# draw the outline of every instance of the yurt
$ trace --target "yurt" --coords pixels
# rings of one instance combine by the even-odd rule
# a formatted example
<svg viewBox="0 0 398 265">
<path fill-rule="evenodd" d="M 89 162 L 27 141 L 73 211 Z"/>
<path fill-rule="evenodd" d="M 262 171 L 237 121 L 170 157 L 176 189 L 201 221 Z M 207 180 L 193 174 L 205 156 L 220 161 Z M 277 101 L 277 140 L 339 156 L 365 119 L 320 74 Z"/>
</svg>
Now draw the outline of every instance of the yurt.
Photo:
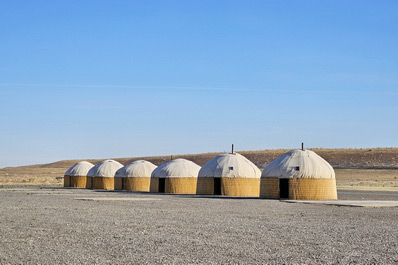
<svg viewBox="0 0 398 265">
<path fill-rule="evenodd" d="M 298 200 L 337 200 L 337 195 L 335 173 L 331 165 L 313 151 L 302 148 L 290 151 L 276 159 L 263 169 L 261 180 L 261 197 L 267 198 L 278 199 L 282 198 Z"/>
<path fill-rule="evenodd" d="M 197 184 L 197 194 L 206 195 L 220 195 L 231 196 L 254 197 L 258 197 L 260 193 L 260 183 L 261 171 L 256 165 L 243 156 L 237 153 L 225 153 L 216 156 L 204 165 L 199 172 Z"/>
<path fill-rule="evenodd" d="M 92 188 L 95 189 L 114 190 L 114 176 L 117 170 L 123 167 L 124 166 L 120 163 L 114 160 L 105 160 L 96 165 L 94 171 L 91 173 L 93 174 L 92 181 Z"/>
<path fill-rule="evenodd" d="M 155 169 L 152 173 L 151 178 L 150 191 L 153 192 L 181 194 L 195 194 L 196 192 L 197 177 L 200 169 L 200 166 L 191 161 L 184 159 L 176 159 L 167 162 L 161 165 Z"/>
<path fill-rule="evenodd" d="M 148 192 L 150 191 L 151 174 L 157 166 L 150 162 L 143 160 L 139 160 L 131 163 L 123 167 L 116 171 L 115 176 L 115 190 L 139 191 Z"/>
<path fill-rule="evenodd" d="M 71 187 L 71 176 L 69 175 L 70 173 L 70 171 L 73 166 L 67 170 L 64 175 L 64 187 Z"/>
<path fill-rule="evenodd" d="M 80 188 L 86 188 L 87 182 L 87 174 L 90 169 L 94 167 L 95 166 L 91 163 L 86 161 L 81 161 L 72 166 L 68 171 L 68 174 L 70 178 L 70 185 L 71 187 Z"/>
</svg>

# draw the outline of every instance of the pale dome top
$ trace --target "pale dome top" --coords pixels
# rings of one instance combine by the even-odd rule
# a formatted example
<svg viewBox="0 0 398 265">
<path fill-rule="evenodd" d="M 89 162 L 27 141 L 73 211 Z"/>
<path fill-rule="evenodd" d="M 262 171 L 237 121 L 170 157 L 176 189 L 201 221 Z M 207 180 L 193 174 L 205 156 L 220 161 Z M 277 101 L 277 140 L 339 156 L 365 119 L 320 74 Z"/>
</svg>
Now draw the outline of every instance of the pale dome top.
<svg viewBox="0 0 398 265">
<path fill-rule="evenodd" d="M 115 174 L 117 170 L 123 167 L 124 166 L 120 163 L 114 160 L 106 160 L 101 162 L 96 165 L 89 171 L 87 176 L 96 177 L 114 177 Z"/>
<path fill-rule="evenodd" d="M 185 159 L 176 159 L 167 162 L 161 165 L 155 169 L 152 173 L 152 177 L 164 178 L 175 177 L 192 177 L 196 178 L 200 169 L 200 166 L 193 162 Z"/>
<path fill-rule="evenodd" d="M 143 160 L 139 160 L 131 163 L 123 167 L 116 171 L 115 176 L 116 177 L 151 177 L 151 175 L 154 170 L 157 166 L 150 162 Z"/>
<path fill-rule="evenodd" d="M 218 178 L 222 177 L 237 178 L 260 178 L 261 172 L 259 168 L 253 163 L 245 157 L 237 153 L 225 153 L 216 156 L 204 165 L 199 172 L 199 177 L 211 177 Z"/>
<path fill-rule="evenodd" d="M 262 173 L 262 177 L 294 178 L 318 178 L 333 179 L 335 178 L 335 174 L 334 170 L 330 164 L 325 160 L 314 152 L 309 150 L 304 150 L 299 149 L 295 150 L 292 150 L 274 160 L 268 165 L 264 169 Z"/>
<path fill-rule="evenodd" d="M 86 176 L 89 170 L 95 166 L 91 163 L 86 161 L 82 161 L 75 164 L 66 171 L 65 175 L 68 176 Z"/>
</svg>

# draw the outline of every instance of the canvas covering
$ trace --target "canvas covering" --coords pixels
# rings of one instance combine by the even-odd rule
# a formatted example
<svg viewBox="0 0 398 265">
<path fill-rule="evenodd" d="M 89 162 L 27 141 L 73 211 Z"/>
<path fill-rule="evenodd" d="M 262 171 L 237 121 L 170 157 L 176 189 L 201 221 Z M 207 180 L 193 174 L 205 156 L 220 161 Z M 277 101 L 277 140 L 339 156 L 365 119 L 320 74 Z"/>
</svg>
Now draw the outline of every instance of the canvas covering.
<svg viewBox="0 0 398 265">
<path fill-rule="evenodd" d="M 90 169 L 94 167 L 95 166 L 91 163 L 86 161 L 82 161 L 75 164 L 66 171 L 65 175 L 70 176 L 87 176 L 87 174 Z"/>
<path fill-rule="evenodd" d="M 155 169 L 152 173 L 151 177 L 160 178 L 184 178 L 188 177 L 197 178 L 200 168 L 200 166 L 193 162 L 185 159 L 176 159 L 167 162 L 161 165 Z"/>
<path fill-rule="evenodd" d="M 330 164 L 325 160 L 314 152 L 310 150 L 304 150 L 298 149 L 296 150 L 292 150 L 272 161 L 269 165 L 265 167 L 262 173 L 262 177 L 294 178 L 314 178 L 335 179 L 335 174 L 334 170 Z"/>
<path fill-rule="evenodd" d="M 150 162 L 143 160 L 139 160 L 131 163 L 117 170 L 115 174 L 115 177 L 120 177 L 125 178 L 130 177 L 149 178 L 154 170 L 157 166 Z"/>
<path fill-rule="evenodd" d="M 101 162 L 96 165 L 88 172 L 87 176 L 92 177 L 108 177 L 112 178 L 114 177 L 117 170 L 123 167 L 124 166 L 120 163 L 114 160 L 106 160 Z"/>
<path fill-rule="evenodd" d="M 245 157 L 237 153 L 226 153 L 218 155 L 212 159 L 203 166 L 199 172 L 199 177 L 210 177 L 219 178 L 223 177 L 228 178 L 261 178 L 261 172 L 259 168 L 253 163 Z"/>
</svg>

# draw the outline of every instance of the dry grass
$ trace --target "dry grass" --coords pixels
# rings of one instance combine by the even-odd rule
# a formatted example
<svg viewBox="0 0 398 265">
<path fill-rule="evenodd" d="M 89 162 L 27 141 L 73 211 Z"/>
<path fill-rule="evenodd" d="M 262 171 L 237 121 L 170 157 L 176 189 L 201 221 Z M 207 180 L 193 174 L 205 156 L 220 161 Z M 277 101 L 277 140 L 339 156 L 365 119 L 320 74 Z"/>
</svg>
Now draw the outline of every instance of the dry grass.
<svg viewBox="0 0 398 265">
<path fill-rule="evenodd" d="M 14 168 L 10 168 L 0 169 L 0 185 L 58 185 L 63 185 L 63 175 L 65 171 L 65 168 L 47 168 L 25 167 L 16 167 Z"/>
<path fill-rule="evenodd" d="M 342 187 L 358 186 L 365 187 L 398 187 L 398 170 L 384 169 L 336 169 L 336 176 L 337 186 Z"/>
<path fill-rule="evenodd" d="M 361 186 L 362 187 L 398 187 L 398 148 L 367 148 L 363 149 L 312 149 L 329 162 L 336 170 L 337 185 L 347 187 Z M 29 166 L 17 167 L 0 169 L 0 185 L 62 185 L 64 172 L 72 165 L 81 160 L 65 160 L 52 163 Z M 281 149 L 275 150 L 245 151 L 240 153 L 256 164 L 261 169 L 274 159 L 278 157 L 289 150 Z M 202 154 L 173 155 L 173 159 L 178 158 L 183 158 L 191 160 L 202 166 L 205 163 L 219 153 L 205 153 Z M 156 156 L 152 157 L 122 158 L 114 159 L 125 165 L 133 161 L 140 159 L 144 159 L 158 165 L 170 160 L 171 156 Z M 88 159 L 87 161 L 96 164 L 104 159 Z"/>
</svg>

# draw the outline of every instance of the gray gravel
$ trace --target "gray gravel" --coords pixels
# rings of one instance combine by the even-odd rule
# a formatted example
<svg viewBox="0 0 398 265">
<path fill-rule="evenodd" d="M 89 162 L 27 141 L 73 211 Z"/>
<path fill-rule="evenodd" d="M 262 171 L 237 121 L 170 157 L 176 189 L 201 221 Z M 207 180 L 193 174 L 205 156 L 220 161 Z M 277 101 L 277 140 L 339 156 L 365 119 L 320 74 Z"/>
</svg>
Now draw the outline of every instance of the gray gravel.
<svg viewBox="0 0 398 265">
<path fill-rule="evenodd" d="M 76 189 L 0 189 L 0 264 L 141 264 L 350 264 L 398 264 L 398 208 L 360 208 L 286 203 L 274 200 L 221 198 L 117 192 L 100 192 Z M 76 200 L 83 198 L 140 198 L 140 200 Z M 341 195 L 344 199 L 366 197 L 363 193 L 348 192 Z M 398 199 L 395 192 L 390 197 L 380 192 L 371 194 L 373 200 L 380 196 L 391 200 Z M 145 198 L 158 200 L 144 200 Z"/>
</svg>

